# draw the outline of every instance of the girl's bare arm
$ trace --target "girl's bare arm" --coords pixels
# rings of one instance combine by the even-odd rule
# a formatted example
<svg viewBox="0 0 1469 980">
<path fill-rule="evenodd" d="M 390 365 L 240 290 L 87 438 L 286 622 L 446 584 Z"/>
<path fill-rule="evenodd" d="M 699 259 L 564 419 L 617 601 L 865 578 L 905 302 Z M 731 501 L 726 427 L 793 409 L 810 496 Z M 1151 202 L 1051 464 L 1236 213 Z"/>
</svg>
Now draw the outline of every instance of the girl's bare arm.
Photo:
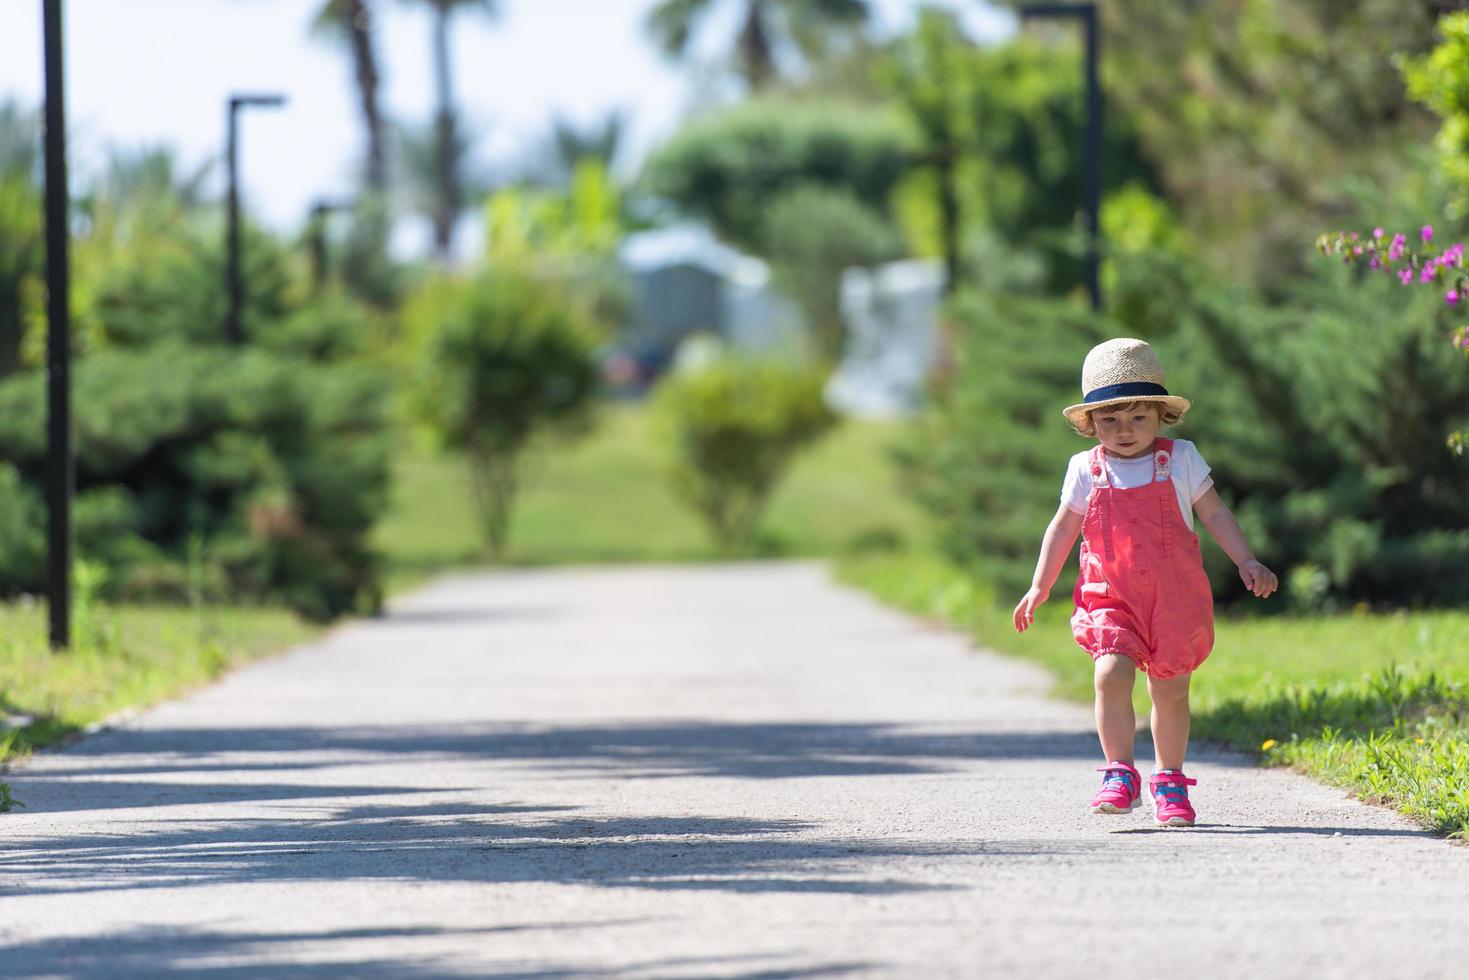
<svg viewBox="0 0 1469 980">
<path fill-rule="evenodd" d="M 1236 564 L 1244 584 L 1256 597 L 1265 598 L 1277 590 L 1278 577 L 1256 558 L 1233 514 L 1220 498 L 1216 490 L 1211 486 L 1194 504 L 1196 514 L 1215 539 Z"/>
<path fill-rule="evenodd" d="M 1082 529 L 1084 518 L 1062 503 L 1046 529 L 1031 587 L 1014 610 L 1013 621 L 1018 632 L 1024 632 L 1032 623 L 1035 610 L 1046 601 Z"/>
</svg>

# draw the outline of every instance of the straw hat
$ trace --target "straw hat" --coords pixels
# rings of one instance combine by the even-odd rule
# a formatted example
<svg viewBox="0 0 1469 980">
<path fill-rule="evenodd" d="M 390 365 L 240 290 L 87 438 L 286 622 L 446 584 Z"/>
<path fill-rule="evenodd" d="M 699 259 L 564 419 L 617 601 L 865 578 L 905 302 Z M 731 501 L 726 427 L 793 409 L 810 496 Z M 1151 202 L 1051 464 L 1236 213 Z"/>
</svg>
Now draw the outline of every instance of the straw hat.
<svg viewBox="0 0 1469 980">
<path fill-rule="evenodd" d="M 1094 347 L 1087 355 L 1082 368 L 1082 384 L 1083 402 L 1063 409 L 1066 416 L 1074 425 L 1084 421 L 1087 412 L 1107 406 L 1137 402 L 1158 402 L 1181 417 L 1190 407 L 1190 401 L 1169 393 L 1163 385 L 1164 376 L 1156 354 L 1146 342 L 1130 338 L 1114 338 Z"/>
</svg>

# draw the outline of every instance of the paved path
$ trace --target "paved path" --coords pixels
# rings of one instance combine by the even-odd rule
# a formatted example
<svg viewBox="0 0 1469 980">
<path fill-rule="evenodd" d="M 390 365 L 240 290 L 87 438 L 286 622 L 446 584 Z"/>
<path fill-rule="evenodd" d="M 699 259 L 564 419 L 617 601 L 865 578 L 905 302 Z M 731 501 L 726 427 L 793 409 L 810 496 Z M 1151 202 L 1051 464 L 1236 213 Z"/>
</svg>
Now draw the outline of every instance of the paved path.
<svg viewBox="0 0 1469 980">
<path fill-rule="evenodd" d="M 0 975 L 272 977 L 1088 977 L 1464 977 L 1469 953 L 1469 851 L 1416 832 L 1399 819 L 1298 777 L 1203 756 L 1192 767 L 1205 826 L 1177 833 L 1152 830 L 1147 812 L 1108 818 L 1085 814 L 1096 758 L 1088 710 L 1040 698 L 1046 679 L 1029 665 L 971 651 L 963 637 L 897 614 L 828 581 L 816 565 L 518 572 L 449 579 L 398 604 L 389 618 L 338 629 L 317 645 L 237 673 L 219 685 L 30 764 L 9 778 L 30 809 L 0 817 Z"/>
</svg>

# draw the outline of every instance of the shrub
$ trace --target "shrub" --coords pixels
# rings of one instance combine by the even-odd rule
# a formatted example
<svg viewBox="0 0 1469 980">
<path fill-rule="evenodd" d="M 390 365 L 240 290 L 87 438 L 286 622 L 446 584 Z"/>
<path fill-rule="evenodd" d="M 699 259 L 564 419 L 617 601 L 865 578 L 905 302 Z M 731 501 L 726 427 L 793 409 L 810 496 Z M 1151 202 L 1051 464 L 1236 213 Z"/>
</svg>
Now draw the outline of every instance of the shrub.
<svg viewBox="0 0 1469 980">
<path fill-rule="evenodd" d="M 909 444 L 899 450 L 898 459 L 907 483 L 922 505 L 935 517 L 940 550 L 960 568 L 1018 595 L 1029 584 L 1043 530 L 1056 510 L 1067 458 L 1088 446 L 1068 427 L 1059 410 L 1075 399 L 1082 361 L 1093 344 L 1122 331 L 1069 302 L 989 294 L 967 294 L 952 307 L 952 321 L 958 336 L 955 370 Z"/>
<path fill-rule="evenodd" d="M 844 333 L 840 301 L 840 284 L 843 271 L 851 266 L 869 266 L 901 257 L 902 248 L 896 228 L 878 213 L 844 191 L 806 185 L 783 193 L 770 203 L 764 224 L 764 254 L 772 260 L 777 280 L 801 306 L 812 331 L 819 356 L 829 363 L 842 357 Z"/>
<path fill-rule="evenodd" d="M 823 398 L 823 377 L 817 373 L 770 362 L 722 360 L 694 373 L 669 375 L 655 390 L 655 408 L 674 453 L 669 475 L 676 493 L 696 509 L 721 547 L 730 553 L 749 548 L 763 507 L 797 451 L 827 431 L 836 420 Z"/>
<path fill-rule="evenodd" d="M 372 607 L 377 603 L 376 566 L 366 547 L 366 534 L 386 505 L 387 447 L 383 373 L 361 363 L 325 364 L 259 350 L 163 343 L 137 350 L 103 349 L 78 360 L 74 369 L 78 500 L 76 526 L 79 552 L 114 565 L 108 578 L 118 593 L 136 595 L 151 580 L 168 592 L 185 580 L 189 542 L 199 535 L 209 544 L 206 550 L 232 589 L 250 596 L 280 598 L 317 619 Z M 44 386 L 40 371 L 0 382 L 0 453 L 31 486 L 40 487 L 44 468 Z M 0 591 L 38 590 L 43 584 L 41 561 L 0 563 Z M 0 555 L 33 555 L 27 533 L 12 534 L 0 513 Z M 23 494 L 10 507 L 29 513 Z"/>
<path fill-rule="evenodd" d="M 847 193 L 869 208 L 885 214 L 893 190 L 907 172 L 917 145 L 915 132 L 895 115 L 866 107 L 824 103 L 792 104 L 788 101 L 754 101 L 691 124 L 654 154 L 643 178 L 651 193 L 671 200 L 688 213 L 709 220 L 717 233 L 739 247 L 757 252 L 762 243 L 767 202 L 776 195 L 800 186 L 818 186 Z"/>
<path fill-rule="evenodd" d="M 1294 603 L 1315 609 L 1359 602 L 1412 605 L 1461 602 L 1469 587 L 1469 458 L 1448 451 L 1445 438 L 1469 421 L 1469 372 L 1434 321 L 1440 301 L 1428 292 L 1413 297 L 1381 278 L 1349 288 L 1350 270 L 1334 265 L 1268 303 L 1248 289 L 1223 287 L 1185 260 L 1136 256 L 1147 276 L 1124 267 L 1118 281 L 1151 293 L 1151 299 L 1119 294 L 1114 304 L 1137 318 L 1129 324 L 1098 318 L 1063 302 L 988 296 L 966 296 L 953 309 L 962 336 L 957 371 L 902 457 L 911 486 L 937 520 L 942 548 L 952 561 L 1012 591 L 1028 583 L 1044 527 L 1055 510 L 1065 459 L 1087 445 L 1070 433 L 1058 410 L 1076 399 L 1080 364 L 1091 345 L 1108 336 L 1141 336 L 1157 346 L 1171 388 L 1195 403 L 1176 435 L 1196 441 L 1214 471 L 1214 482 L 1263 560 L 1280 572 Z M 1235 569 L 1220 549 L 1207 547 L 1204 559 L 1219 600 L 1243 599 Z"/>
<path fill-rule="evenodd" d="M 1203 288 L 1165 346 L 1164 361 L 1183 392 L 1194 392 L 1197 407 L 1186 423 L 1218 474 L 1217 482 L 1256 544 L 1284 569 L 1311 564 L 1328 574 L 1332 595 L 1342 600 L 1405 604 L 1461 602 L 1469 587 L 1469 460 L 1447 450 L 1446 438 L 1469 421 L 1469 373 L 1437 321 L 1442 302 L 1431 290 L 1414 294 L 1378 276 L 1349 286 L 1354 271 L 1330 264 L 1292 287 L 1275 306 L 1267 306 L 1239 291 Z"/>
<path fill-rule="evenodd" d="M 518 272 L 501 271 L 463 280 L 441 279 L 429 284 L 407 304 L 405 319 L 412 375 L 409 396 L 413 411 L 445 446 L 465 452 L 485 540 L 493 557 L 503 554 L 523 455 L 542 436 L 575 434 L 585 429 L 597 383 L 595 327 L 557 286 Z"/>
</svg>

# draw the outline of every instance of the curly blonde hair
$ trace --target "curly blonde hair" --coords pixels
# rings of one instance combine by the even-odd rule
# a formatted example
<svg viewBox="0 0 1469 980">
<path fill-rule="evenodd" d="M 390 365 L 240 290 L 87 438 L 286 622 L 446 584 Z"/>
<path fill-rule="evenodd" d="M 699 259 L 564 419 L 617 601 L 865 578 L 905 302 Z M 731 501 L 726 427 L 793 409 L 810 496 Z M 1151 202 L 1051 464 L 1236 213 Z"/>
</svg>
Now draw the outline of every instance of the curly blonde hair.
<svg viewBox="0 0 1469 980">
<path fill-rule="evenodd" d="M 1097 434 L 1093 418 L 1096 412 L 1103 411 L 1124 412 L 1137 410 L 1141 407 L 1152 408 L 1158 415 L 1160 428 L 1177 424 L 1184 414 L 1167 408 L 1166 403 L 1151 401 L 1137 401 L 1132 403 L 1106 405 L 1086 412 L 1079 420 L 1072 419 L 1071 424 L 1078 434 L 1087 438 L 1096 438 Z"/>
</svg>

